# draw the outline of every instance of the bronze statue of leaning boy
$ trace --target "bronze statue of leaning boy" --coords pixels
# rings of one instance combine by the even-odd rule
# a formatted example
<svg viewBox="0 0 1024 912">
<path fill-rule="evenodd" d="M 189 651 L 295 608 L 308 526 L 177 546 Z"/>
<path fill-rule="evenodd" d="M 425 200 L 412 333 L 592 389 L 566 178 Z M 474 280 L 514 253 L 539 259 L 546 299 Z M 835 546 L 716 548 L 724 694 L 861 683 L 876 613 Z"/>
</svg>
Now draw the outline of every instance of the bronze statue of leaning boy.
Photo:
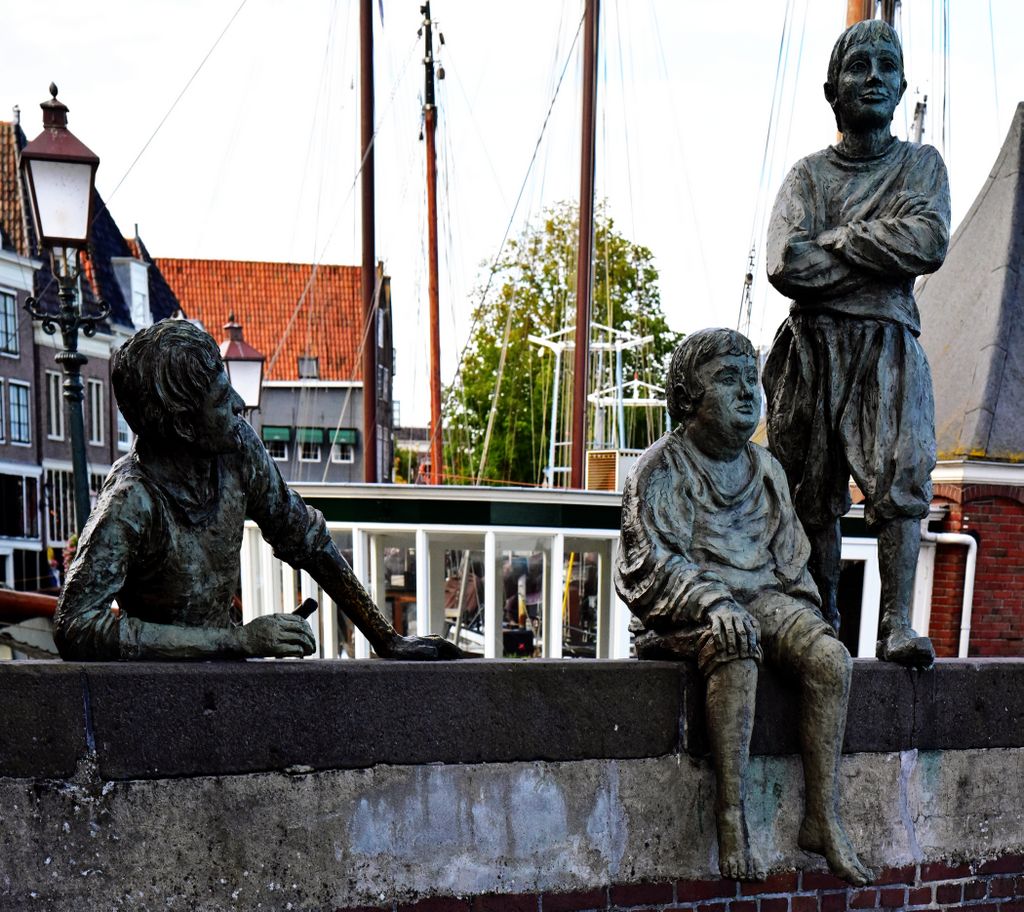
<svg viewBox="0 0 1024 912">
<path fill-rule="evenodd" d="M 288 488 L 250 425 L 242 418 L 243 402 L 231 387 L 217 345 L 207 333 L 185 320 L 167 320 L 136 333 L 114 354 L 111 379 L 120 410 L 137 437 L 133 449 L 113 466 L 84 529 L 56 611 L 54 635 L 62 658 L 73 660 L 181 659 L 231 657 L 297 657 L 314 652 L 313 634 L 304 618 L 291 614 L 264 615 L 242 626 L 231 623 L 230 606 L 238 581 L 244 519 L 254 519 L 279 558 L 309 573 L 365 635 L 379 656 L 406 659 L 457 658 L 458 648 L 439 637 L 401 637 L 373 603 L 333 543 L 322 516 Z M 120 611 L 110 610 L 115 598 Z"/>
<path fill-rule="evenodd" d="M 759 663 L 763 660 L 793 676 L 800 689 L 799 733 L 806 789 L 805 813 L 799 833 L 799 847 L 824 856 L 833 873 L 859 886 L 873 879 L 847 837 L 838 812 L 838 775 L 852 668 L 850 656 L 820 612 L 820 597 L 807 567 L 811 548 L 795 514 L 783 468 L 768 451 L 749 442 L 761 415 L 756 356 L 748 339 L 732 330 L 713 329 L 687 336 L 672 355 L 667 383 L 668 409 L 676 426 L 645 452 L 628 477 L 623 491 L 621 544 L 615 570 L 616 587 L 642 630 L 635 639 L 639 658 L 694 659 L 707 682 L 706 717 L 716 781 L 716 804 L 720 872 L 725 878 L 764 879 L 765 867 L 751 843 L 745 808 L 749 752 Z"/>
</svg>

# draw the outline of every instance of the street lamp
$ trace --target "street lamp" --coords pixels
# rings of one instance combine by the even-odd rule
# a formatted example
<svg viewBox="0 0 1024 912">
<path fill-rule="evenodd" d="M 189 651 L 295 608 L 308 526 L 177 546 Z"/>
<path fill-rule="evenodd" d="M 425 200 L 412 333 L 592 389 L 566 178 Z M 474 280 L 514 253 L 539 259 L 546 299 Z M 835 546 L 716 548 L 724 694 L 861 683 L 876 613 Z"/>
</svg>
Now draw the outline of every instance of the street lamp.
<svg viewBox="0 0 1024 912">
<path fill-rule="evenodd" d="M 255 410 L 260 404 L 265 356 L 244 340 L 242 325 L 237 322 L 232 312 L 223 328 L 228 337 L 221 343 L 220 351 L 228 373 L 230 383 L 243 400 L 247 411 Z"/>
<path fill-rule="evenodd" d="M 79 254 L 86 247 L 92 218 L 94 177 L 100 159 L 67 129 L 67 107 L 57 99 L 57 86 L 50 83 L 51 98 L 40 105 L 43 112 L 43 132 L 21 151 L 21 162 L 28 184 L 32 214 L 40 247 L 48 251 L 51 270 L 58 287 L 59 308 L 57 312 L 44 311 L 35 297 L 29 297 L 24 306 L 32 318 L 40 321 L 45 333 L 52 335 L 60 328 L 64 349 L 54 357 L 64 370 L 63 394 L 67 403 L 70 431 L 76 516 L 78 531 L 84 526 L 90 512 L 90 496 L 86 460 L 81 367 L 89 361 L 78 349 L 78 330 L 90 337 L 95 334 L 97 324 L 109 315 L 109 307 L 103 303 L 96 314 L 83 315 L 78 302 L 78 285 L 81 272 Z"/>
</svg>

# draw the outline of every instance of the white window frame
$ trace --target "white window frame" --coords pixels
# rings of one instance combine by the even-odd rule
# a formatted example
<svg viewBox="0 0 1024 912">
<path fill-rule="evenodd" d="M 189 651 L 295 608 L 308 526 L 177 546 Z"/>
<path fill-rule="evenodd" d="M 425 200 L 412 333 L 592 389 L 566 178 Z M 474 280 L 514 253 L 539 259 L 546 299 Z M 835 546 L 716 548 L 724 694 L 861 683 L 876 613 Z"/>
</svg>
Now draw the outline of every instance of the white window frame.
<svg viewBox="0 0 1024 912">
<path fill-rule="evenodd" d="M 6 289 L 0 289 L 0 355 L 13 358 L 20 358 L 19 319 L 16 294 Z M 6 336 L 10 341 L 10 347 L 3 342 Z M 11 304 L 8 311 L 8 300 Z"/>
<path fill-rule="evenodd" d="M 51 544 L 66 544 L 70 536 L 77 528 L 75 514 L 73 475 L 71 471 L 57 468 L 46 468 L 43 478 L 47 499 L 46 522 L 47 541 Z"/>
<path fill-rule="evenodd" d="M 62 388 L 63 377 L 59 371 L 45 371 L 47 403 L 47 439 L 61 441 L 65 439 L 64 413 L 63 403 Z"/>
<path fill-rule="evenodd" d="M 87 381 L 87 395 L 89 419 L 88 432 L 89 430 L 88 444 L 102 446 L 105 442 L 105 428 L 106 424 L 104 386 L 103 381 L 90 377 Z"/>
<path fill-rule="evenodd" d="M 125 418 L 119 409 L 116 410 L 117 430 L 116 442 L 118 451 L 125 452 L 130 450 L 133 439 L 133 433 Z"/>
<path fill-rule="evenodd" d="M 298 442 L 298 461 L 301 463 L 320 463 L 322 460 L 322 444 L 316 443 Z M 315 448 L 315 458 L 311 457 L 304 457 L 305 447 Z"/>
<path fill-rule="evenodd" d="M 279 462 L 286 462 L 289 458 L 289 445 L 288 441 L 282 440 L 277 440 L 273 441 L 264 441 L 264 445 L 272 459 Z M 283 455 L 276 455 L 271 451 L 270 444 L 280 444 L 283 448 Z"/>
<path fill-rule="evenodd" d="M 355 447 L 353 444 L 336 442 L 331 445 L 331 462 L 335 464 L 353 464 L 355 461 Z M 341 448 L 347 449 L 348 458 L 342 458 Z"/>
<path fill-rule="evenodd" d="M 9 395 L 9 410 L 10 444 L 17 446 L 31 446 L 32 442 L 31 401 L 30 384 L 25 382 L 11 379 L 8 381 Z M 14 389 L 24 390 L 25 400 L 25 409 L 24 414 L 26 439 L 16 437 L 14 419 L 15 415 L 14 400 Z"/>
</svg>

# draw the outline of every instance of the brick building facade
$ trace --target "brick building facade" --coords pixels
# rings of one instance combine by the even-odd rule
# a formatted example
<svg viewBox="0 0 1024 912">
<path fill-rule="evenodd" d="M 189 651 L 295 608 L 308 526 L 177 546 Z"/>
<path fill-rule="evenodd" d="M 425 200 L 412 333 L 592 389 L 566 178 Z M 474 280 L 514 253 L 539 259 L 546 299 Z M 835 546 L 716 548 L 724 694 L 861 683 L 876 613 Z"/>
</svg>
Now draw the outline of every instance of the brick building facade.
<svg viewBox="0 0 1024 912">
<path fill-rule="evenodd" d="M 939 463 L 933 475 L 935 502 L 948 508 L 942 531 L 970 534 L 978 544 L 973 603 L 969 618 L 961 608 L 968 549 L 940 544 L 936 552 L 930 630 L 938 656 L 956 656 L 962 626 L 969 624 L 969 656 L 1024 656 L 1024 364 L 1020 361 L 1024 345 L 1024 185 L 1021 169 L 1024 146 L 1024 104 L 1020 105 L 987 182 L 953 237 L 944 267 L 921 283 L 917 294 L 924 325 L 921 341 L 929 357 L 934 379 Z"/>
</svg>

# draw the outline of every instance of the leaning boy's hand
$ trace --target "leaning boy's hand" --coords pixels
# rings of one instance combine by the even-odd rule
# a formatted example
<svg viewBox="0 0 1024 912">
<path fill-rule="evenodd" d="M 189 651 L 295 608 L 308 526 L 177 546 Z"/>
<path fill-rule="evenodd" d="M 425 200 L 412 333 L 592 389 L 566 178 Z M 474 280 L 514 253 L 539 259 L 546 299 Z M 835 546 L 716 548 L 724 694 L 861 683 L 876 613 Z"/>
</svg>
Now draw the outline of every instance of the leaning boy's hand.
<svg viewBox="0 0 1024 912">
<path fill-rule="evenodd" d="M 724 600 L 719 602 L 708 611 L 708 615 L 717 650 L 744 658 L 755 658 L 758 653 L 759 624 L 751 614 L 731 600 Z"/>
<path fill-rule="evenodd" d="M 304 619 L 294 614 L 275 614 L 258 617 L 237 630 L 243 653 L 250 657 L 300 657 L 312 654 L 315 650 L 315 640 L 311 629 Z"/>
</svg>

